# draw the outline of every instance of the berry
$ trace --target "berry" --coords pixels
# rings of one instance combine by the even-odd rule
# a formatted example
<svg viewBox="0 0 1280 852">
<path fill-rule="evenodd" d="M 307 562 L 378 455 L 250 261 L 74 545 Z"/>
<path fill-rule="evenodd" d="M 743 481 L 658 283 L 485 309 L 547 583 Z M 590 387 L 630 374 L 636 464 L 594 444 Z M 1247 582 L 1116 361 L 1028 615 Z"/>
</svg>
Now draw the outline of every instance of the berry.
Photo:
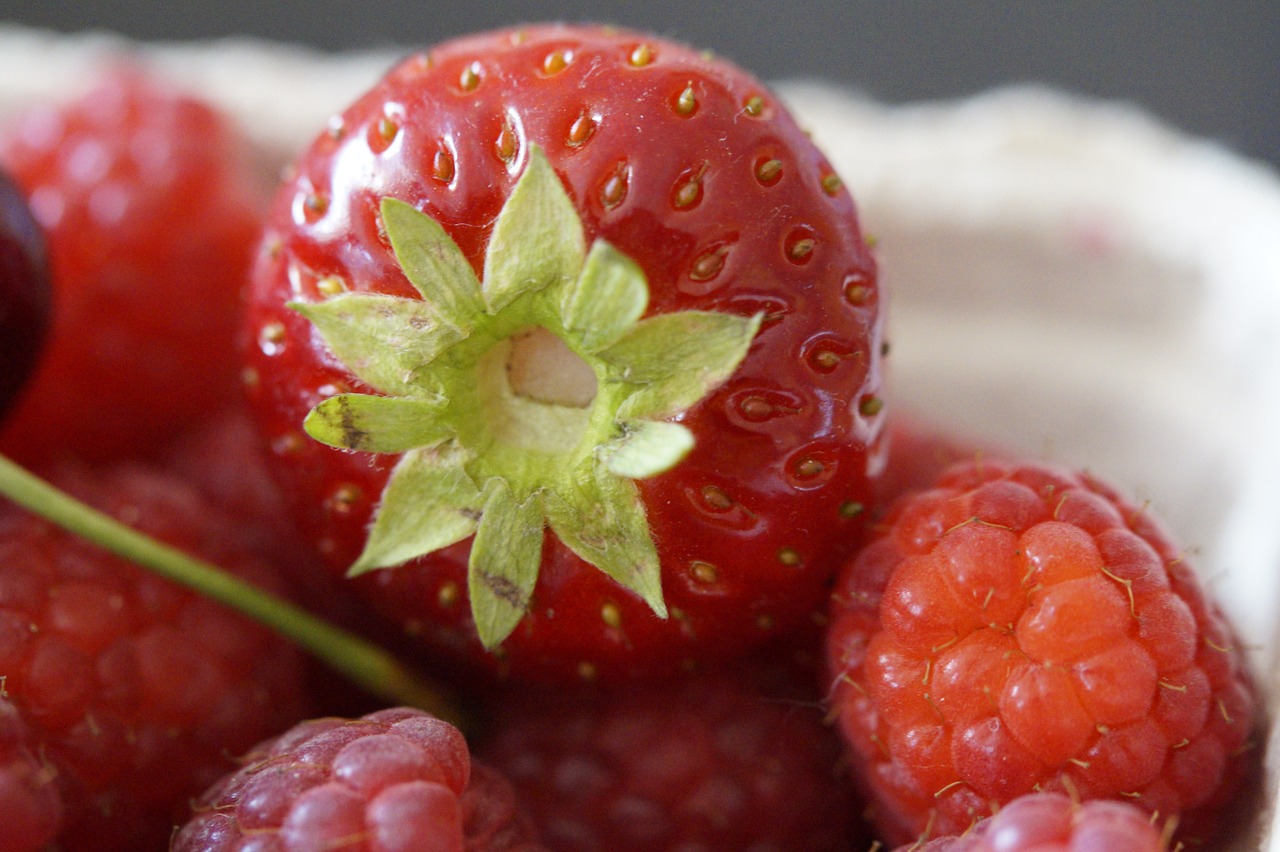
<svg viewBox="0 0 1280 852">
<path fill-rule="evenodd" d="M 50 299 L 47 264 L 43 234 L 32 217 L 25 198 L 4 172 L 0 171 L 0 417 L 5 413 L 36 363 L 47 330 Z"/>
<path fill-rule="evenodd" d="M 979 441 L 896 408 L 894 413 L 888 417 L 885 424 L 887 453 L 885 468 L 876 481 L 875 497 L 872 508 L 881 511 L 904 493 L 929 487 L 943 470 L 957 462 L 977 460 L 989 455 L 1000 455 Z"/>
<path fill-rule="evenodd" d="M 5 815 L 4 835 L 0 840 L 0 848 L 13 851 L 46 849 L 52 847 L 62 820 L 62 801 L 55 784 L 55 775 L 41 759 L 33 746 L 30 731 L 12 702 L 0 695 L 0 813 Z"/>
<path fill-rule="evenodd" d="M 504 696 L 492 719 L 493 734 L 477 748 L 481 757 L 509 777 L 548 847 L 559 852 L 699 849 L 837 850 L 866 848 L 861 818 L 849 779 L 839 771 L 841 760 L 838 738 L 824 722 L 814 683 L 801 690 L 763 692 L 744 677 L 718 672 L 668 683 L 614 685 L 598 691 L 582 687 L 554 692 L 525 686 L 519 694 Z"/>
<path fill-rule="evenodd" d="M 255 848 L 294 852 L 340 848 L 348 852 L 410 850 L 484 850 L 488 852 L 535 852 L 540 848 L 515 802 L 510 784 L 499 773 L 471 759 L 465 740 L 456 728 L 417 710 L 400 708 L 375 712 L 356 719 L 324 718 L 300 723 L 284 734 L 260 744 L 245 755 L 240 769 L 217 782 L 195 804 L 195 814 L 173 839 L 172 852 L 214 852 Z"/>
<path fill-rule="evenodd" d="M 101 850 L 159 848 L 190 798 L 232 767 L 230 757 L 305 714 L 299 654 L 276 635 L 215 603 L 143 570 L 6 503 L 0 507 L 0 679 L 3 695 L 27 731 L 18 741 L 41 762 L 34 776 L 26 759 L 0 763 L 0 791 L 25 786 L 33 795 L 24 818 L 40 809 L 34 824 L 47 825 L 49 808 L 40 779 L 56 790 L 61 814 L 57 837 L 59 848 Z M 244 551 L 235 525 L 218 515 L 192 490 L 161 473 L 138 466 L 120 466 L 99 474 L 73 468 L 60 472 L 55 481 L 74 496 L 166 543 L 210 560 L 256 583 L 278 591 L 276 572 Z M 0 727 L 0 756 L 11 728 L 8 718 Z M 19 817 L 6 809 L 6 823 Z"/>
<path fill-rule="evenodd" d="M 1094 800 L 1081 803 L 1064 794 L 1047 792 L 1029 794 L 1015 799 L 992 816 L 985 818 L 964 835 L 939 838 L 920 845 L 900 848 L 897 852 L 1074 852 L 1166 852 L 1168 846 L 1160 831 L 1151 823 L 1150 815 L 1130 803 L 1107 800 Z"/>
<path fill-rule="evenodd" d="M 662 38 L 606 28 L 548 25 L 463 38 L 407 59 L 334 121 L 299 159 L 270 216 L 250 299 L 249 391 L 279 476 L 335 570 L 363 574 L 356 584 L 388 617 L 470 670 L 558 680 L 659 674 L 691 659 L 733 655 L 804 619 L 817 605 L 870 496 L 870 476 L 879 463 L 881 329 L 875 265 L 859 231 L 852 199 L 776 97 L 738 68 Z"/>
<path fill-rule="evenodd" d="M 371 620 L 356 598 L 345 594 L 339 579 L 326 572 L 310 541 L 299 533 L 288 514 L 286 499 L 267 469 L 264 449 L 254 426 L 242 405 L 234 405 L 208 417 L 207 421 L 179 436 L 160 459 L 166 470 L 193 486 L 222 513 L 233 519 L 240 529 L 240 539 L 279 569 L 288 578 L 290 598 L 332 622 L 357 627 Z"/>
<path fill-rule="evenodd" d="M 391 648 L 405 643 L 402 637 L 343 587 L 345 581 L 329 572 L 309 541 L 296 529 L 287 511 L 285 497 L 270 475 L 257 431 L 242 405 L 234 405 L 178 437 L 160 459 L 166 470 L 196 489 L 211 504 L 236 524 L 238 540 L 278 569 L 287 581 L 289 600 L 328 622 Z M 304 662 L 309 690 L 317 711 L 326 715 L 359 715 L 385 705 L 387 700 L 366 694 L 345 677 L 336 677 L 333 668 L 309 654 Z"/>
<path fill-rule="evenodd" d="M 260 220 L 257 195 L 237 130 L 204 102 L 173 90 L 141 68 L 111 66 L 85 95 L 68 103 L 43 106 L 17 118 L 0 144 L 0 158 L 27 195 L 36 218 L 47 234 L 54 302 L 51 335 L 38 371 L 0 436 L 0 450 L 28 464 L 43 464 L 68 451 L 90 460 L 143 455 L 238 392 L 239 367 L 235 343 L 243 286 Z"/>
<path fill-rule="evenodd" d="M 1251 760 L 1258 703 L 1240 644 L 1179 550 L 1153 518 L 1097 479 L 1043 465 L 986 459 L 950 467 L 932 488 L 905 496 L 890 511 L 872 540 L 840 575 L 833 597 L 828 643 L 833 711 L 874 802 L 877 824 L 889 843 L 906 843 L 923 833 L 957 835 L 998 806 L 1032 790 L 1060 790 L 1083 799 L 1124 798 L 1163 819 L 1176 817 L 1188 842 L 1212 830 L 1209 815 L 1232 795 Z"/>
</svg>

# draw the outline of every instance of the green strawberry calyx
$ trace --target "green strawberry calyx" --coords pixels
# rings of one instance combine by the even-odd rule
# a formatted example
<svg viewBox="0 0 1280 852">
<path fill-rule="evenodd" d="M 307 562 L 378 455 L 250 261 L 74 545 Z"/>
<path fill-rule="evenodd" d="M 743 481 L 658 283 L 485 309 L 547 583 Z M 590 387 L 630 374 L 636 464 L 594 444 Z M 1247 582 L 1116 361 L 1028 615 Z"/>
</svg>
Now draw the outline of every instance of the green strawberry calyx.
<svg viewBox="0 0 1280 852">
<path fill-rule="evenodd" d="M 313 323 L 332 351 L 360 380 L 380 394 L 343 393 L 324 400 L 308 414 L 303 427 L 316 440 L 342 449 L 400 455 L 385 486 L 365 546 L 349 575 L 394 567 L 473 536 L 468 566 L 468 594 L 480 641 L 491 650 L 507 637 L 527 612 L 539 570 L 546 527 L 577 555 L 644 600 L 657 616 L 665 618 L 659 558 L 635 481 L 667 471 L 682 461 L 695 442 L 691 431 L 674 419 L 729 378 L 745 356 L 762 320 L 716 312 L 684 311 L 644 317 L 649 289 L 639 265 L 600 239 L 589 246 L 573 203 L 541 150 L 536 147 L 493 226 L 480 282 L 462 252 L 437 222 L 404 202 L 386 197 L 381 204 L 383 223 L 396 259 L 421 299 L 349 292 L 321 301 L 290 305 Z"/>
</svg>

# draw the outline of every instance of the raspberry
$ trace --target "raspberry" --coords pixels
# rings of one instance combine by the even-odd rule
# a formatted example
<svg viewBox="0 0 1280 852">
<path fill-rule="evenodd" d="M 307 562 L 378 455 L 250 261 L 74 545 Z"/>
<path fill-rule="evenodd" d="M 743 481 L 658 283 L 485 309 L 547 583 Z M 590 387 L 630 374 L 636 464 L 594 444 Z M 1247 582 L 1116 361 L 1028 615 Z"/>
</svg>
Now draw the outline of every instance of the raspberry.
<svg viewBox="0 0 1280 852">
<path fill-rule="evenodd" d="M 1096 479 L 1043 465 L 986 460 L 950 467 L 930 490 L 911 493 L 892 507 L 871 542 L 842 573 L 834 592 L 828 643 L 834 713 L 875 803 L 877 824 L 889 842 L 904 843 L 925 833 L 958 834 L 1002 804 L 1034 789 L 1066 791 L 1083 799 L 1124 797 L 1162 819 L 1177 816 L 1188 841 L 1211 830 L 1209 815 L 1232 795 L 1247 767 L 1258 702 L 1240 647 L 1217 606 L 1207 598 L 1190 566 L 1151 516 Z"/>
<path fill-rule="evenodd" d="M 378 711 L 356 719 L 331 717 L 305 722 L 249 751 L 241 768 L 213 785 L 196 804 L 194 817 L 175 836 L 171 852 L 212 852 L 253 848 L 303 852 L 341 848 L 345 852 L 411 850 L 484 850 L 488 852 L 533 852 L 541 848 L 517 806 L 510 784 L 499 773 L 472 760 L 462 734 L 452 726 L 420 711 L 401 708 Z"/>
<path fill-rule="evenodd" d="M 0 814 L 4 814 L 5 822 L 0 847 L 7 850 L 33 850 L 46 848 L 54 841 L 62 821 L 62 801 L 54 782 L 55 776 L 41 760 L 33 748 L 30 731 L 16 707 L 6 698 L 0 697 Z"/>
<path fill-rule="evenodd" d="M 41 779 L 51 779 L 62 813 L 57 848 L 102 850 L 160 848 L 189 799 L 232 766 L 229 757 L 305 714 L 300 654 L 274 634 L 213 602 L 151 574 L 8 504 L 0 507 L 0 686 L 26 734 L 14 735 L 10 716 L 0 726 L 0 757 L 11 754 L 0 773 L 0 801 L 20 788 L 31 793 L 26 804 L 4 809 L 6 828 L 20 818 L 47 828 L 52 807 Z M 275 572 L 243 550 L 236 527 L 214 512 L 196 493 L 165 475 L 136 465 L 103 471 L 63 470 L 54 479 L 63 489 L 157 539 L 210 560 L 255 583 L 278 591 Z M 39 767 L 32 775 L 30 756 L 38 757 Z"/>
<path fill-rule="evenodd" d="M 258 229 L 261 205 L 239 131 L 204 101 L 171 89 L 140 66 L 110 66 L 84 96 L 67 103 L 42 106 L 17 118 L 0 144 L 0 158 L 30 200 L 33 213 L 46 232 L 53 285 L 52 329 L 40 363 L 0 438 L 4 453 L 28 464 L 42 464 L 68 451 L 96 460 L 147 452 L 224 401 L 238 398 L 240 371 L 235 342 L 242 288 Z"/>
<path fill-rule="evenodd" d="M 288 576 L 292 598 L 334 623 L 362 627 L 370 618 L 342 580 L 327 572 L 310 542 L 296 529 L 287 510 L 287 495 L 275 484 L 266 465 L 261 439 L 242 405 L 233 405 L 207 417 L 203 423 L 179 436 L 161 457 L 166 469 L 193 485 L 207 500 L 233 519 L 241 529 L 241 538 Z"/>
<path fill-rule="evenodd" d="M 920 845 L 902 848 L 897 852 L 1071 852 L 1076 849 L 1091 852 L 1165 852 L 1167 843 L 1145 812 L 1135 806 L 1118 801 L 1096 800 L 1081 803 L 1062 793 L 1032 793 L 1014 800 L 994 815 L 984 819 L 964 835 L 939 838 Z"/>
<path fill-rule="evenodd" d="M 825 723 L 813 685 L 801 693 L 763 693 L 739 676 L 722 672 L 666 683 L 546 692 L 527 689 L 503 698 L 496 712 L 491 739 L 479 745 L 479 755 L 509 776 L 550 848 L 563 852 L 700 849 L 836 850 L 866 848 L 861 817 L 849 779 L 842 773 L 839 740 Z M 776 671 L 754 678 L 756 682 L 774 680 Z"/>
<path fill-rule="evenodd" d="M 372 614 L 346 586 L 346 581 L 326 569 L 311 544 L 295 528 L 286 509 L 287 496 L 272 479 L 264 461 L 261 439 L 242 407 L 234 404 L 176 439 L 162 456 L 164 468 L 193 486 L 222 513 L 228 515 L 237 526 L 239 539 L 278 569 L 287 580 L 291 601 L 332 624 L 362 635 L 390 649 L 405 644 L 395 626 Z M 345 677 L 335 677 L 333 669 L 310 654 L 304 659 L 309 695 L 314 699 L 316 711 L 328 715 L 359 715 L 384 706 L 386 702 L 364 692 Z"/>
<path fill-rule="evenodd" d="M 978 459 L 992 454 L 991 449 L 977 440 L 927 421 L 910 413 L 896 410 L 886 418 L 886 437 L 887 457 L 885 466 L 875 484 L 875 506 L 886 506 L 906 491 L 927 488 L 944 469 L 957 462 Z"/>
</svg>

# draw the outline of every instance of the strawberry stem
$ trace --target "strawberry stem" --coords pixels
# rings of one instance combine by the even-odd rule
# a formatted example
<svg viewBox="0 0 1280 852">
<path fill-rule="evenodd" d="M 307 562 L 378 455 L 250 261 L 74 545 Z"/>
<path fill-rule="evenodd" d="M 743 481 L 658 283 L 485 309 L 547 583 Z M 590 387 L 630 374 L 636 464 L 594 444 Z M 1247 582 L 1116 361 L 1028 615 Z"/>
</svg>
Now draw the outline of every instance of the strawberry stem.
<svg viewBox="0 0 1280 852">
<path fill-rule="evenodd" d="M 286 637 L 369 691 L 394 703 L 418 707 L 462 728 L 465 716 L 439 688 L 429 684 L 381 647 L 333 625 L 295 605 L 262 590 L 214 566 L 149 537 L 70 496 L 0 454 L 0 495 L 61 527 L 151 571 L 228 606 Z"/>
</svg>

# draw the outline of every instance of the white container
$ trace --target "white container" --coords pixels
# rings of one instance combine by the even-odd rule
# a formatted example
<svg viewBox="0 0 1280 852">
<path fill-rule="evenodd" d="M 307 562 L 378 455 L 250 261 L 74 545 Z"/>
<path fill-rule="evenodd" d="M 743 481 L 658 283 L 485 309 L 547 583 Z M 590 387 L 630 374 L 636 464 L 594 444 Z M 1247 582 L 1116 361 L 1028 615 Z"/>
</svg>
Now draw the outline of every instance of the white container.
<svg viewBox="0 0 1280 852">
<path fill-rule="evenodd" d="M 875 236 L 890 297 L 891 401 L 930 421 L 1027 455 L 1087 468 L 1152 506 L 1176 534 L 1237 626 L 1267 696 L 1269 718 L 1275 719 L 1280 687 L 1276 625 L 1280 604 L 1280 182 L 1275 172 L 1161 125 L 1133 109 L 1031 88 L 1006 89 L 962 102 L 886 107 L 824 85 L 798 82 L 778 86 L 855 193 L 866 230 Z M 262 168 L 272 174 L 395 59 L 394 53 L 321 54 L 294 47 L 254 42 L 139 46 L 107 36 L 61 37 L 0 25 L 0 122 L 14 110 L 77 90 L 105 51 L 138 49 L 239 120 L 253 140 Z M 1280 850 L 1280 830 L 1273 830 L 1280 751 L 1273 745 L 1256 820 L 1223 848 Z"/>
</svg>

